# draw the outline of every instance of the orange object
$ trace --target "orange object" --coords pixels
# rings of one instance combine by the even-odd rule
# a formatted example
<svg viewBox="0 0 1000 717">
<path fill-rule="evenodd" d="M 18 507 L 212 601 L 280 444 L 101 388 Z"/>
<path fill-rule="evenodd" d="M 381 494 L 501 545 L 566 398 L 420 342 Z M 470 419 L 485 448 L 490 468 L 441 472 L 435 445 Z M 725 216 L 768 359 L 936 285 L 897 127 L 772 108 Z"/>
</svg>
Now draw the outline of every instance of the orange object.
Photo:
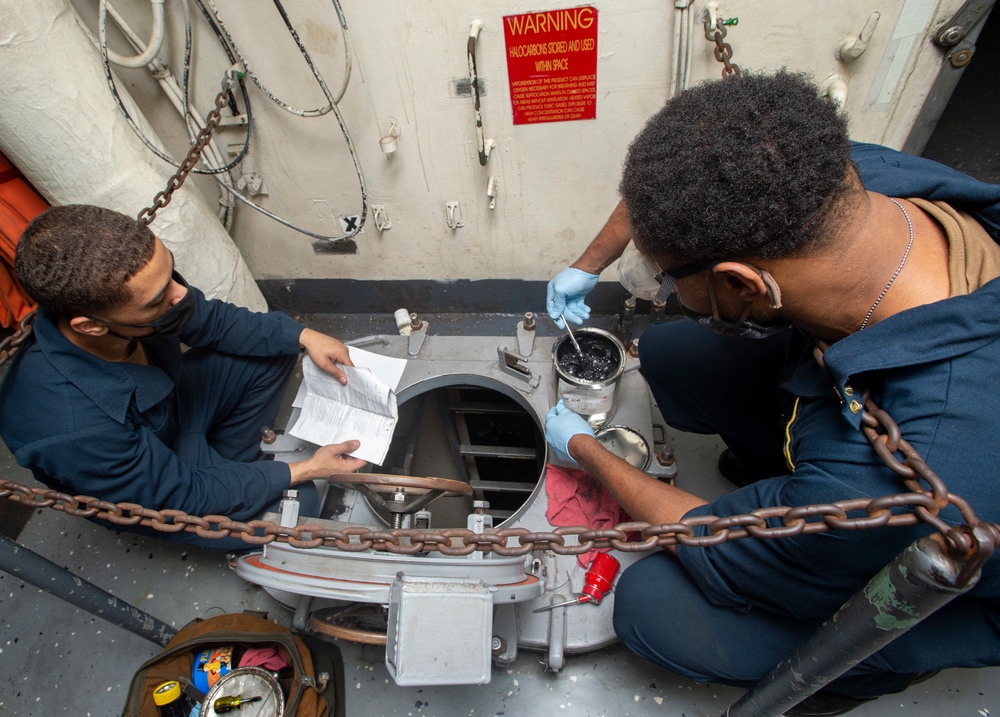
<svg viewBox="0 0 1000 717">
<path fill-rule="evenodd" d="M 23 230 L 34 217 L 50 206 L 27 182 L 20 172 L 0 153 L 0 325 L 6 328 L 14 326 L 37 307 L 14 278 L 13 265 L 17 243 Z"/>
</svg>

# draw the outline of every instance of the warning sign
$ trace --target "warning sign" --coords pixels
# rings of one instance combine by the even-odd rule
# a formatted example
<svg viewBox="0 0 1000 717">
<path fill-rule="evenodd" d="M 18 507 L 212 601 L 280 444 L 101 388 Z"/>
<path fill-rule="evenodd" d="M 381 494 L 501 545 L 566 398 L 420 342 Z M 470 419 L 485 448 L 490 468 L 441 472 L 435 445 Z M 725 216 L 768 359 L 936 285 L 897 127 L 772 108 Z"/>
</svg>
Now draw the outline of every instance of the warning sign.
<svg viewBox="0 0 1000 717">
<path fill-rule="evenodd" d="M 523 124 L 596 118 L 597 25 L 597 9 L 589 6 L 503 17 L 511 100 L 514 124 Z"/>
</svg>

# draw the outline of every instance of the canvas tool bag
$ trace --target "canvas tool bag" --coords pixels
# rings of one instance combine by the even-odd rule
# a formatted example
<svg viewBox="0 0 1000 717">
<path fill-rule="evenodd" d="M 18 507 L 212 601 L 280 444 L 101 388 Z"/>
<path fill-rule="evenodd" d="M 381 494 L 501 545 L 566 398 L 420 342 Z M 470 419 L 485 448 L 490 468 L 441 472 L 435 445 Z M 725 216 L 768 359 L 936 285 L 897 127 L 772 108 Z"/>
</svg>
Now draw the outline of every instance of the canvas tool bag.
<svg viewBox="0 0 1000 717">
<path fill-rule="evenodd" d="M 241 651 L 248 648 L 275 645 L 291 667 L 291 677 L 282 676 L 279 680 L 285 693 L 285 710 L 282 717 L 345 717 L 343 685 L 344 681 L 343 662 L 338 648 L 333 644 L 310 636 L 294 634 L 288 629 L 256 616 L 244 614 L 228 614 L 205 619 L 199 619 L 182 628 L 160 653 L 141 665 L 132 679 L 122 717 L 160 717 L 152 696 L 155 686 L 169 680 L 178 680 L 189 696 L 194 688 L 192 681 L 192 668 L 196 655 L 204 649 L 231 644 Z"/>
</svg>

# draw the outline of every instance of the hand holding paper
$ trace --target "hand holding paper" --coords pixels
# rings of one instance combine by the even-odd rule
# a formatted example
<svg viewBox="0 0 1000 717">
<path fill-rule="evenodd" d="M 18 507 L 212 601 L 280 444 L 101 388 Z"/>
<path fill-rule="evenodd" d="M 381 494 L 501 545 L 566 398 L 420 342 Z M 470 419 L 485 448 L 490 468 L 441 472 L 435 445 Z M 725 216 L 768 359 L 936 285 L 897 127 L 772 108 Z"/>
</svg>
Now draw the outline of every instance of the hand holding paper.
<svg viewBox="0 0 1000 717">
<path fill-rule="evenodd" d="M 307 356 L 303 361 L 305 393 L 301 401 L 301 413 L 298 420 L 290 430 L 290 434 L 320 446 L 356 439 L 362 444 L 353 457 L 380 465 L 385 459 L 398 417 L 395 392 L 367 368 L 359 368 L 343 365 L 342 369 L 349 379 L 346 385 L 340 384 L 333 376 L 318 368 Z"/>
</svg>

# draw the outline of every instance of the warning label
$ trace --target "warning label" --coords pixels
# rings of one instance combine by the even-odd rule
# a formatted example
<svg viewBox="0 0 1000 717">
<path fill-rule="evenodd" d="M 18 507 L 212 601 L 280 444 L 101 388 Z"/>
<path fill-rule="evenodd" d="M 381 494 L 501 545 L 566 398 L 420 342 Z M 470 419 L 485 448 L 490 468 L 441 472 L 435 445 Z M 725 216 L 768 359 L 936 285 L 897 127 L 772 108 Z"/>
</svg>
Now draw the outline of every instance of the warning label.
<svg viewBox="0 0 1000 717">
<path fill-rule="evenodd" d="M 597 9 L 589 6 L 503 17 L 511 100 L 514 124 L 521 124 L 588 119 L 596 118 Z"/>
</svg>

